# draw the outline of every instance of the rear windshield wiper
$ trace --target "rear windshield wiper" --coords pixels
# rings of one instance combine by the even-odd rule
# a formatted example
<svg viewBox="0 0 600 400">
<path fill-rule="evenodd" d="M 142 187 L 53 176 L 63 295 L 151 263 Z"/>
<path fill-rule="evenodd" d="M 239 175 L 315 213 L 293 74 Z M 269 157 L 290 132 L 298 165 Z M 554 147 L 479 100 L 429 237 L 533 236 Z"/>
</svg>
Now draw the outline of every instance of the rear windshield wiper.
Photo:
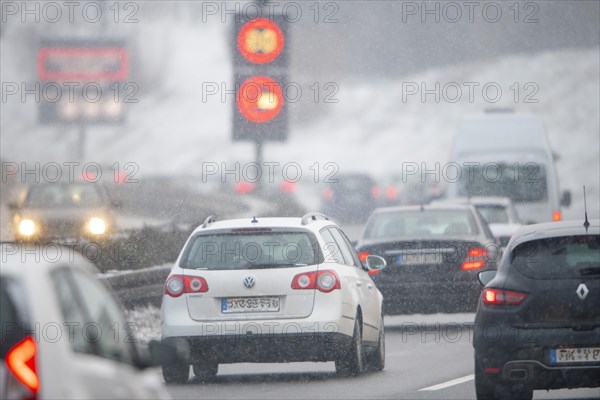
<svg viewBox="0 0 600 400">
<path fill-rule="evenodd" d="M 295 263 L 249 263 L 239 268 L 242 269 L 267 269 L 271 268 L 288 267 L 295 267 L 306 266 L 309 264 Z"/>
</svg>

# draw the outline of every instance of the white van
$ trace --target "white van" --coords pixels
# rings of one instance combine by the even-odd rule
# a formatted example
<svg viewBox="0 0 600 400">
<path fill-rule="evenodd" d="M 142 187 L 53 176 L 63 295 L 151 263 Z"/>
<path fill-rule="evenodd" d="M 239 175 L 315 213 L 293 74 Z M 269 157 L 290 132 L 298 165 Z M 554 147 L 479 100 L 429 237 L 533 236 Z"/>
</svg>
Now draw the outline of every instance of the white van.
<svg viewBox="0 0 600 400">
<path fill-rule="evenodd" d="M 462 121 L 457 130 L 451 152 L 450 162 L 460 167 L 460 175 L 448 183 L 446 194 L 448 198 L 480 196 L 500 196 L 509 197 L 513 202 L 521 219 L 526 223 L 538 223 L 548 221 L 558 221 L 562 219 L 561 206 L 569 207 L 571 199 L 570 192 L 565 191 L 559 199 L 559 186 L 552 153 L 543 124 L 532 115 L 504 114 L 489 114 L 468 118 Z"/>
</svg>

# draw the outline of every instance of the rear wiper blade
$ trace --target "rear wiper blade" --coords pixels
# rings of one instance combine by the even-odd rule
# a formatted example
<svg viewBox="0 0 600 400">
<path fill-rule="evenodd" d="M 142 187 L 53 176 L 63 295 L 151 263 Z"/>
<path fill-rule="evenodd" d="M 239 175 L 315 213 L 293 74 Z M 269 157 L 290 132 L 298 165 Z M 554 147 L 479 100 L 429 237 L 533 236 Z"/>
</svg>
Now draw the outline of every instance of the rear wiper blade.
<svg viewBox="0 0 600 400">
<path fill-rule="evenodd" d="M 249 263 L 240 268 L 242 269 L 265 269 L 281 267 L 294 267 L 307 266 L 307 264 L 293 263 L 268 263 L 260 264 Z"/>
<path fill-rule="evenodd" d="M 579 275 L 581 276 L 600 275 L 600 267 L 588 267 L 590 268 L 585 268 L 578 270 Z"/>
</svg>

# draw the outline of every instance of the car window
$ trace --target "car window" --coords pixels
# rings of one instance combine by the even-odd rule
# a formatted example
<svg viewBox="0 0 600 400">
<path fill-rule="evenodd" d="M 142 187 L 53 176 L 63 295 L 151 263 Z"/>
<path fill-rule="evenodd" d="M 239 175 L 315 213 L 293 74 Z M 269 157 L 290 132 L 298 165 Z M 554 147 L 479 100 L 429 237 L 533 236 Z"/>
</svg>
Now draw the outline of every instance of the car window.
<svg viewBox="0 0 600 400">
<path fill-rule="evenodd" d="M 33 186 L 30 189 L 25 202 L 25 206 L 30 207 L 95 207 L 103 205 L 102 197 L 95 186 L 91 183 L 71 184 L 52 184 Z"/>
<path fill-rule="evenodd" d="M 501 205 L 482 204 L 476 206 L 477 209 L 489 224 L 496 223 L 509 223 L 509 218 L 507 210 L 505 206 Z"/>
<path fill-rule="evenodd" d="M 320 231 L 320 232 L 323 239 L 325 243 L 324 250 L 327 254 L 325 257 L 325 262 L 334 262 L 340 264 L 347 264 L 342 254 L 342 252 L 338 244 L 328 229 L 324 229 Z"/>
<path fill-rule="evenodd" d="M 441 236 L 450 235 L 463 236 L 476 235 L 478 232 L 475 222 L 470 212 L 466 210 L 409 210 L 411 211 L 387 212 L 382 212 L 373 215 L 365 230 L 365 238 L 369 239 L 392 238 L 419 236 Z"/>
<path fill-rule="evenodd" d="M 330 228 L 329 230 L 340 249 L 344 258 L 346 265 L 351 265 L 359 268 L 361 264 L 352 248 L 348 242 L 337 228 Z"/>
<path fill-rule="evenodd" d="M 0 337 L 0 355 L 4 357 L 11 347 L 25 336 L 30 324 L 28 313 L 28 309 L 24 299 L 24 289 L 17 279 L 2 277 L 0 284 L 0 326 L 2 330 Z"/>
<path fill-rule="evenodd" d="M 129 327 L 124 324 L 120 309 L 110 293 L 100 282 L 80 271 L 72 271 L 65 268 L 60 270 L 53 274 L 53 280 L 65 322 L 70 325 L 70 341 L 74 351 L 126 362 L 131 362 L 130 343 L 131 339 Z"/>
<path fill-rule="evenodd" d="M 518 245 L 513 251 L 510 258 L 510 265 L 523 275 L 533 278 L 544 279 L 553 279 L 575 277 L 600 276 L 600 235 L 582 235 L 534 240 Z"/>
<path fill-rule="evenodd" d="M 191 241 L 183 255 L 180 266 L 184 268 L 218 270 L 229 269 L 266 268 L 287 266 L 292 267 L 300 265 L 310 265 L 318 263 L 319 255 L 314 236 L 308 232 L 266 231 L 268 232 L 240 232 L 206 235 L 197 235 Z"/>
</svg>

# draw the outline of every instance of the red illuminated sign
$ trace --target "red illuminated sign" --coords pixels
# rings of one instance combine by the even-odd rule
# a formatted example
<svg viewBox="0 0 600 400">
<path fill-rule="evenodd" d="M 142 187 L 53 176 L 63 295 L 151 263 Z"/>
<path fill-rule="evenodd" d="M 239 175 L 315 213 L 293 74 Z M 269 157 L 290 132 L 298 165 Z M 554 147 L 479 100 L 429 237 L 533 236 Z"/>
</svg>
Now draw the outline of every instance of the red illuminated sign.
<svg viewBox="0 0 600 400">
<path fill-rule="evenodd" d="M 65 81 L 69 80 L 82 81 L 124 81 L 128 75 L 129 63 L 127 49 L 119 47 L 45 47 L 38 52 L 38 69 L 39 79 L 43 81 Z"/>
</svg>

